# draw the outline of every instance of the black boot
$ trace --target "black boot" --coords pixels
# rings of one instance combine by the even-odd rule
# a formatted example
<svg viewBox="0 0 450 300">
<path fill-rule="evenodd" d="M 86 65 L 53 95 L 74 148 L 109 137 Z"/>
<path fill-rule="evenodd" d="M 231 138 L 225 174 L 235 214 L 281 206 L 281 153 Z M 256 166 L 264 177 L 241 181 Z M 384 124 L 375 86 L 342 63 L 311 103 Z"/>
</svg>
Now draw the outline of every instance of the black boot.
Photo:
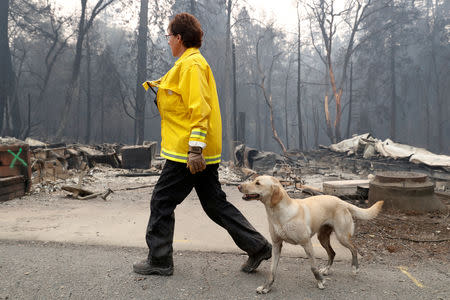
<svg viewBox="0 0 450 300">
<path fill-rule="evenodd" d="M 145 259 L 145 260 L 138 262 L 134 263 L 133 266 L 133 271 L 136 273 L 143 275 L 150 275 L 169 276 L 173 274 L 173 263 L 160 264 L 160 263 L 156 264 L 149 261 L 149 260 Z"/>
<path fill-rule="evenodd" d="M 267 260 L 271 258 L 272 254 L 272 248 L 271 244 L 267 244 L 258 252 L 254 254 L 249 256 L 248 260 L 242 265 L 241 270 L 244 272 L 248 273 L 252 272 L 257 269 L 260 264 L 263 260 Z"/>
</svg>

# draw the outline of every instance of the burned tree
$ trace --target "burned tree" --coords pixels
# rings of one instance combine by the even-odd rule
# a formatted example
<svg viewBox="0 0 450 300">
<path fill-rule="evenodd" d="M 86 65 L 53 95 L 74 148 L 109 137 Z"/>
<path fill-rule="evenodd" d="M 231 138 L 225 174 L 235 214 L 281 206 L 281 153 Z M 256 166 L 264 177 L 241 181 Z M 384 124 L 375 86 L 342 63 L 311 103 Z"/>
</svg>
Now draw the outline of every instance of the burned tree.
<svg viewBox="0 0 450 300">
<path fill-rule="evenodd" d="M 340 125 L 342 112 L 341 98 L 347 77 L 347 68 L 351 57 L 355 50 L 356 35 L 360 29 L 360 24 L 374 11 L 369 11 L 373 1 L 369 0 L 360 1 L 358 0 L 348 0 L 343 9 L 336 10 L 336 4 L 334 0 L 316 0 L 308 5 L 310 12 L 311 24 L 311 37 L 313 45 L 321 60 L 325 66 L 331 86 L 336 107 L 334 124 L 332 124 L 329 108 L 329 100 L 327 92 L 324 99 L 324 107 L 326 120 L 327 134 L 331 142 L 335 143 L 341 139 Z M 348 37 L 344 51 L 342 67 L 338 73 L 334 67 L 337 66 L 336 59 L 336 51 L 333 47 L 336 37 L 339 25 L 343 23 L 348 26 Z M 317 24 L 319 29 L 321 42 L 319 46 L 312 25 L 313 19 Z M 337 75 L 340 73 L 340 80 L 337 80 Z"/>
<path fill-rule="evenodd" d="M 296 6 L 297 18 L 297 109 L 298 127 L 299 149 L 301 152 L 303 149 L 303 125 L 302 120 L 301 97 L 301 22 L 299 8 L 300 4 L 300 0 L 297 0 Z"/>
<path fill-rule="evenodd" d="M 142 144 L 144 140 L 145 118 L 145 92 L 141 85 L 146 79 L 147 75 L 147 51 L 148 15 L 148 0 L 141 0 L 140 5 L 139 23 L 137 47 L 137 77 L 136 88 L 135 121 L 135 140 L 136 144 Z"/>
<path fill-rule="evenodd" d="M 9 4 L 9 0 L 0 1 L 0 71 L 0 135 L 2 131 L 4 119 L 5 109 L 7 106 L 8 99 L 13 95 L 14 89 L 14 74 L 12 66 L 11 58 L 11 54 L 9 46 L 8 29 L 8 20 Z"/>
<path fill-rule="evenodd" d="M 270 115 L 270 121 L 273 137 L 279 145 L 285 154 L 287 150 L 284 144 L 280 138 L 275 128 L 274 122 L 274 118 L 272 97 L 272 93 L 270 88 L 271 82 L 271 78 L 274 64 L 279 57 L 281 56 L 282 52 L 277 53 L 273 55 L 271 60 L 270 65 L 268 72 L 268 80 L 266 77 L 266 73 L 263 69 L 260 58 L 259 52 L 261 40 L 264 38 L 264 34 L 258 37 L 256 47 L 256 59 L 260 80 L 256 83 L 261 89 L 263 93 L 265 101 L 268 107 Z M 266 31 L 270 31 L 273 29 L 269 26 Z M 266 87 L 266 82 L 269 84 Z"/>
</svg>

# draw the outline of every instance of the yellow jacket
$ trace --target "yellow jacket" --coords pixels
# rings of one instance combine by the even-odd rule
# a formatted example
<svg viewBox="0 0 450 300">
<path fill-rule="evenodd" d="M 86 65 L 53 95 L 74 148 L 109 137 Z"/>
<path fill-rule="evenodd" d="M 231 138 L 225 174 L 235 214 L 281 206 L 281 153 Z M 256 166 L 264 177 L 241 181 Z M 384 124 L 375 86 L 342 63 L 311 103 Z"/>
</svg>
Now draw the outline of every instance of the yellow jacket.
<svg viewBox="0 0 450 300">
<path fill-rule="evenodd" d="M 161 118 L 161 156 L 169 160 L 186 163 L 188 154 L 189 145 L 203 147 L 203 154 L 208 165 L 221 162 L 222 132 L 221 117 L 215 81 L 209 65 L 197 48 L 188 48 L 163 77 L 155 81 L 146 81 L 143 85 L 146 90 L 151 86 L 158 87 L 157 103 Z"/>
</svg>

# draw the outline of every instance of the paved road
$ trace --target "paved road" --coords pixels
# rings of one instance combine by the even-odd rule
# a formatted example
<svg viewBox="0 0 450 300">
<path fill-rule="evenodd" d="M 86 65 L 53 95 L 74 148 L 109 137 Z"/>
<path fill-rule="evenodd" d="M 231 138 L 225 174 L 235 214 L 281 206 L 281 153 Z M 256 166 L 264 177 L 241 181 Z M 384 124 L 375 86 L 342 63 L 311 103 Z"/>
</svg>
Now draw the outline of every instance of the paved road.
<svg viewBox="0 0 450 300">
<path fill-rule="evenodd" d="M 146 248 L 145 233 L 149 215 L 149 200 L 152 189 L 116 192 L 110 196 L 106 202 L 99 198 L 84 201 L 65 198 L 63 192 L 55 193 L 48 195 L 33 195 L 0 204 L 0 239 L 47 241 L 77 243 L 96 245 L 105 245 Z M 240 249 L 236 246 L 227 232 L 208 218 L 201 206 L 194 190 L 189 196 L 175 211 L 176 219 L 174 238 L 174 250 L 203 251 L 211 251 L 241 253 Z M 270 240 L 266 212 L 263 204 L 258 201 L 242 201 L 242 195 L 235 186 L 223 186 L 229 201 L 236 206 L 257 230 Z M 336 251 L 338 260 L 351 260 L 350 251 L 339 244 L 332 234 L 332 245 Z M 301 247 L 287 244 L 283 249 L 283 255 L 294 256 L 305 255 Z M 313 243 L 317 256 L 326 258 L 327 254 L 315 237 Z M 139 184 L 146 184 L 151 183 L 146 181 Z"/>
<path fill-rule="evenodd" d="M 401 271 L 399 263 L 385 259 L 372 263 L 361 261 L 361 273 L 356 278 L 351 274 L 349 251 L 332 240 L 337 256 L 335 270 L 323 291 L 317 289 L 307 260 L 301 258 L 304 252 L 299 247 L 285 246 L 273 292 L 264 296 L 255 294 L 255 288 L 263 283 L 268 271 L 269 263 L 265 261 L 256 274 L 244 274 L 238 270 L 246 258 L 224 230 L 207 218 L 194 192 L 177 208 L 174 249 L 176 267 L 174 276 L 167 278 L 140 276 L 131 272 L 132 262 L 145 257 L 147 251 L 144 239 L 144 234 L 149 212 L 150 189 L 115 192 L 106 202 L 101 199 L 82 201 L 64 198 L 62 193 L 32 195 L 0 204 L 0 299 L 342 299 L 450 299 L 450 266 L 437 261 L 413 262 Z M 235 187 L 224 187 L 230 201 L 239 208 L 257 230 L 268 237 L 267 222 L 264 207 L 259 202 L 245 202 Z M 151 184 L 153 179 L 121 179 L 119 183 L 115 177 L 111 176 L 102 179 L 92 190 L 101 190 L 107 187 L 115 189 L 138 185 Z M 317 257 L 325 257 L 325 253 L 315 239 Z"/>
<path fill-rule="evenodd" d="M 175 265 L 174 275 L 170 277 L 143 276 L 135 274 L 131 271 L 132 262 L 145 255 L 144 249 L 107 246 L 96 246 L 9 240 L 0 242 L 0 299 L 450 299 L 449 276 L 444 267 L 436 262 L 424 262 L 411 266 L 407 266 L 407 274 L 403 273 L 395 264 L 385 263 L 362 265 L 360 273 L 356 277 L 352 275 L 348 262 L 337 262 L 324 290 L 317 289 L 307 260 L 300 258 L 282 257 L 274 288 L 269 295 L 257 295 L 254 288 L 262 284 L 269 268 L 269 262 L 262 263 L 258 272 L 247 274 L 238 271 L 245 257 L 237 254 L 208 252 L 176 251 L 174 259 Z"/>
</svg>

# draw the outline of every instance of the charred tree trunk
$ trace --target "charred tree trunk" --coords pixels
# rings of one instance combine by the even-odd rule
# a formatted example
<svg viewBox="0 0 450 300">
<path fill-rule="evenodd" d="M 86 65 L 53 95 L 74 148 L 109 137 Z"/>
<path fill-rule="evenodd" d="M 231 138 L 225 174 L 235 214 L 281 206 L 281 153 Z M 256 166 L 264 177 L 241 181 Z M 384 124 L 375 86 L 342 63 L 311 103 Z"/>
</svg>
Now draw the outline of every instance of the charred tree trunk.
<svg viewBox="0 0 450 300">
<path fill-rule="evenodd" d="M 25 139 L 30 135 L 31 131 L 31 126 L 32 128 L 31 121 L 31 96 L 32 95 L 28 94 L 28 112 L 27 123 L 27 127 L 25 133 L 23 135 L 23 139 Z"/>
<path fill-rule="evenodd" d="M 21 138 L 21 134 L 23 127 L 23 125 L 20 106 L 19 99 L 19 91 L 16 89 L 14 89 L 12 97 L 9 98 L 10 102 L 9 109 L 10 110 L 6 112 L 10 114 L 10 123 L 11 127 L 10 134 L 11 135 L 18 138 Z M 19 81 L 19 77 L 17 77 L 13 86 L 18 86 Z"/>
<path fill-rule="evenodd" d="M 428 77 L 428 84 L 426 84 L 426 88 L 424 89 L 426 92 L 423 98 L 424 100 L 425 98 L 425 108 L 426 128 L 426 141 L 427 149 L 431 149 L 431 129 L 430 121 L 431 123 L 430 108 L 430 104 L 428 100 L 430 95 L 430 89 L 429 87 L 431 79 L 430 78 L 430 74 Z"/>
<path fill-rule="evenodd" d="M 232 0 L 226 0 L 226 28 L 225 51 L 225 70 L 224 81 L 225 121 L 225 143 L 226 147 L 224 153 L 226 159 L 232 159 L 234 151 L 233 146 L 233 140 L 232 113 L 231 80 L 232 73 L 231 58 L 231 24 Z"/>
<path fill-rule="evenodd" d="M 336 142 L 331 122 L 331 118 L 329 110 L 329 76 L 325 74 L 325 81 L 326 83 L 325 88 L 324 107 L 326 126 L 326 131 L 327 135 L 330 139 L 331 143 L 335 143 Z M 328 66 L 326 64 L 325 68 L 328 70 Z"/>
<path fill-rule="evenodd" d="M 298 29 L 297 33 L 298 37 L 297 46 L 297 59 L 298 63 L 297 72 L 297 112 L 298 126 L 298 130 L 299 150 L 303 152 L 303 127 L 302 120 L 301 97 L 301 22 L 298 8 L 299 2 L 297 2 L 297 13 Z"/>
<path fill-rule="evenodd" d="M 237 87 L 236 60 L 236 50 L 234 40 L 232 43 L 232 62 L 233 90 L 233 121 L 234 137 L 234 141 L 238 141 L 238 136 L 237 115 Z"/>
<path fill-rule="evenodd" d="M 392 33 L 391 40 L 390 66 L 391 80 L 391 95 L 390 128 L 390 133 L 391 139 L 395 140 L 396 138 L 396 111 L 397 107 L 396 102 L 397 98 L 396 93 L 396 84 L 395 63 L 395 41 Z"/>
<path fill-rule="evenodd" d="M 148 14 L 148 0 L 141 0 L 141 3 L 139 19 L 139 25 L 137 57 L 137 71 L 136 94 L 136 105 L 135 118 L 137 134 L 137 139 L 135 142 L 140 145 L 143 144 L 145 131 L 145 91 L 142 86 L 142 83 L 146 80 L 147 74 L 147 54 Z"/>
<path fill-rule="evenodd" d="M 313 111 L 314 130 L 314 147 L 317 148 L 318 148 L 319 144 L 319 131 L 320 127 L 319 123 L 319 117 L 318 108 L 315 106 L 314 105 L 312 109 Z"/>
<path fill-rule="evenodd" d="M 11 128 L 10 134 L 15 137 L 20 138 L 20 134 L 23 126 L 22 121 L 22 117 L 20 111 L 19 100 L 19 96 L 16 91 L 13 97 L 9 98 L 11 99 L 9 109 L 10 107 L 9 114 L 10 114 Z"/>
<path fill-rule="evenodd" d="M 87 61 L 86 68 L 87 79 L 86 94 L 86 106 L 87 104 L 86 111 L 86 122 L 85 143 L 89 145 L 91 138 L 91 132 L 92 128 L 91 119 L 92 106 L 91 87 L 91 50 L 90 46 L 89 35 L 87 35 L 86 42 L 86 52 L 87 50 L 86 57 L 86 63 Z"/>
<path fill-rule="evenodd" d="M 338 89 L 336 85 L 335 76 L 331 63 L 331 59 L 330 61 L 329 68 L 328 67 L 330 77 L 330 81 L 333 93 L 335 99 L 336 109 L 336 113 L 334 125 L 334 143 L 335 143 L 341 140 L 340 126 L 341 114 L 342 114 L 341 107 L 341 98 L 343 90 L 342 87 Z"/>
<path fill-rule="evenodd" d="M 285 123 L 285 130 L 286 146 L 288 150 L 289 148 L 289 143 L 288 124 L 288 85 L 290 72 L 292 60 L 289 60 L 287 73 L 286 74 L 284 90 L 284 109 L 285 117 L 284 115 Z"/>
<path fill-rule="evenodd" d="M 256 109 L 255 117 L 256 133 L 256 145 L 258 149 L 262 149 L 262 142 L 261 144 L 262 138 L 261 133 L 260 110 L 259 91 L 256 85 L 255 84 L 255 89 Z"/>
<path fill-rule="evenodd" d="M 307 151 L 308 149 L 308 145 L 309 129 L 308 118 L 305 118 L 305 123 L 303 127 L 303 151 Z M 302 87 L 303 100 L 305 101 L 307 93 L 308 90 L 306 86 L 303 89 Z"/>
<path fill-rule="evenodd" d="M 104 123 L 105 107 L 104 102 L 105 94 L 105 90 L 104 86 L 102 86 L 101 99 L 101 109 L 100 126 L 100 142 L 103 143 L 104 141 Z"/>
<path fill-rule="evenodd" d="M 14 89 L 14 76 L 11 59 L 11 55 L 9 46 L 8 29 L 9 0 L 0 1 L 0 71 L 0 136 L 3 129 L 4 118 L 5 112 L 7 105 L 8 100 L 12 97 Z"/>
<path fill-rule="evenodd" d="M 66 90 L 65 98 L 65 102 L 63 112 L 61 116 L 61 120 L 56 135 L 56 139 L 58 140 L 62 138 L 66 126 L 69 118 L 70 110 L 73 98 L 78 98 L 74 94 L 79 94 L 79 76 L 81 64 L 82 56 L 82 47 L 85 35 L 85 29 L 86 8 L 87 0 L 81 0 L 81 16 L 78 25 L 78 34 L 77 41 L 75 49 L 75 60 L 74 58 L 72 73 L 70 82 Z"/>
<path fill-rule="evenodd" d="M 263 108 L 263 119 L 264 121 L 262 129 L 263 129 L 263 146 L 262 150 L 269 150 L 268 146 L 269 147 L 271 145 L 272 141 L 271 135 L 272 137 L 270 126 L 271 128 L 270 112 L 270 108 L 269 108 L 265 106 Z"/>
<path fill-rule="evenodd" d="M 349 97 L 349 107 L 348 120 L 347 125 L 346 138 L 350 138 L 350 131 L 352 116 L 352 97 L 353 91 L 352 87 L 353 79 L 353 63 L 351 63 L 350 66 L 350 78 Z"/>
<path fill-rule="evenodd" d="M 265 87 L 266 77 L 261 65 L 259 57 L 259 44 L 263 36 L 259 36 L 256 47 L 256 59 L 257 63 L 258 71 L 260 75 L 260 83 L 258 84 L 262 91 L 264 96 L 265 101 L 268 107 L 270 116 L 270 123 L 273 137 L 279 145 L 283 152 L 284 153 L 288 152 L 282 141 L 279 137 L 275 127 L 274 121 L 273 106 L 271 90 L 271 80 L 273 68 L 274 63 L 282 53 L 281 52 L 273 56 L 270 68 L 269 69 L 268 88 Z"/>
<path fill-rule="evenodd" d="M 443 115 L 445 111 L 444 98 L 441 94 L 440 77 L 440 73 L 438 64 L 437 60 L 438 36 L 437 19 L 436 21 L 437 16 L 435 16 L 433 27 L 431 34 L 431 58 L 432 64 L 431 68 L 434 76 L 434 86 L 437 108 L 437 116 L 438 142 L 438 146 L 437 150 L 441 153 L 444 149 L 444 142 L 443 144 L 444 137 L 443 133 L 444 121 Z M 439 9 L 439 5 L 436 0 L 434 9 L 436 14 Z"/>
<path fill-rule="evenodd" d="M 75 125 L 76 129 L 75 134 L 75 140 L 76 142 L 80 142 L 81 130 L 81 122 L 79 121 L 77 122 L 73 122 L 77 125 Z M 80 94 L 77 103 L 76 101 L 77 113 L 77 120 L 81 120 L 81 111 L 82 105 L 81 96 Z"/>
</svg>

